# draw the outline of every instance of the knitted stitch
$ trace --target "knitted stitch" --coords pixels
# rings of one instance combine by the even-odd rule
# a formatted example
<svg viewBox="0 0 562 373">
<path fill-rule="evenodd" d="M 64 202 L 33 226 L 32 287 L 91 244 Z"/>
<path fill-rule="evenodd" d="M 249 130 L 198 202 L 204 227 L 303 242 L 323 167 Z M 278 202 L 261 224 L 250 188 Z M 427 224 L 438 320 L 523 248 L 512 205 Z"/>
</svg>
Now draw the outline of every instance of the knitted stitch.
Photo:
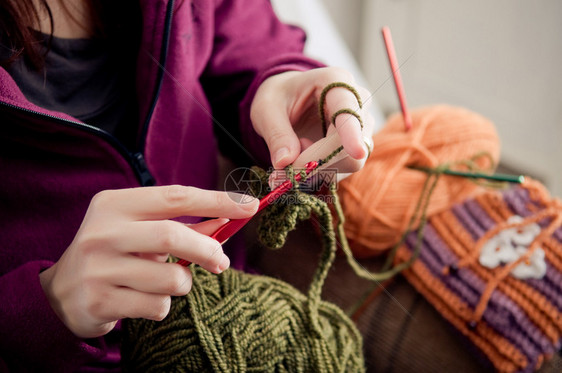
<svg viewBox="0 0 562 373">
<path fill-rule="evenodd" d="M 431 217 L 426 225 L 419 260 L 403 273 L 409 282 L 453 325 L 475 345 L 499 372 L 529 372 L 539 368 L 543 361 L 560 348 L 562 340 L 562 203 L 556 199 L 552 199 L 539 183 L 531 181 L 504 192 L 488 191 Z M 478 260 L 481 248 L 492 238 L 505 229 L 521 228 L 534 223 L 540 225 L 541 231 L 520 258 L 508 264 L 501 264 L 494 268 L 483 267 Z M 543 278 L 518 279 L 510 271 L 518 265 L 531 265 L 528 260 L 539 244 L 545 254 L 546 271 Z M 396 263 L 408 261 L 417 242 L 416 232 L 411 232 L 397 252 Z M 521 216 L 521 220 L 508 219 L 513 216 Z"/>
<path fill-rule="evenodd" d="M 321 300 L 321 290 L 336 253 L 336 239 L 330 210 L 327 204 L 318 198 L 300 191 L 292 166 L 287 166 L 287 176 L 292 182 L 292 190 L 277 199 L 261 216 L 258 237 L 265 246 L 278 249 L 284 245 L 288 232 L 295 229 L 297 222 L 315 215 L 322 233 L 323 253 L 306 297 L 288 284 L 266 277 L 247 274 L 230 269 L 219 275 L 214 275 L 192 264 L 193 285 L 191 291 L 186 297 L 174 297 L 169 315 L 162 323 L 138 319 L 123 321 L 124 336 L 122 353 L 125 370 L 149 372 L 328 372 L 363 372 L 365 368 L 362 352 L 362 339 L 352 321 L 336 306 Z M 329 85 L 322 91 L 318 106 L 325 135 L 326 129 L 324 107 L 327 93 L 331 88 L 340 87 L 348 89 L 355 95 L 361 108 L 361 99 L 354 87 L 342 82 L 336 82 Z M 252 183 L 254 196 L 262 198 L 267 192 L 269 174 L 255 166 L 251 177 L 258 177 L 259 183 Z M 339 114 L 346 113 L 354 115 L 363 127 L 361 117 L 353 110 L 343 109 L 333 114 L 332 123 Z M 323 165 L 344 149 L 341 145 L 318 163 Z M 343 233 L 343 217 L 339 222 L 340 239 L 349 252 Z M 334 183 L 329 192 L 339 207 Z M 306 172 L 300 171 L 301 181 L 307 179 Z"/>
<path fill-rule="evenodd" d="M 478 114 L 462 108 L 443 105 L 429 106 L 411 111 L 413 124 L 409 131 L 405 131 L 402 114 L 392 116 L 381 130 L 374 136 L 372 153 L 362 169 L 340 182 L 338 188 L 346 218 L 345 231 L 356 257 L 369 257 L 384 254 L 400 241 L 402 235 L 407 229 L 411 218 L 414 214 L 427 176 L 419 170 L 410 168 L 433 169 L 460 161 L 469 162 L 451 169 L 455 171 L 464 171 L 492 169 L 499 159 L 499 139 L 492 123 Z M 480 188 L 470 180 L 449 176 L 442 176 L 437 184 L 425 214 L 430 216 L 468 198 Z M 473 158 L 476 152 L 486 152 L 490 156 Z"/>
<path fill-rule="evenodd" d="M 337 306 L 321 300 L 321 289 L 336 254 L 336 239 L 330 210 L 326 203 L 315 197 L 299 191 L 293 170 L 290 166 L 286 171 L 295 188 L 264 211 L 260 221 L 259 238 L 265 245 L 275 248 L 282 246 L 289 231 L 295 228 L 297 222 L 315 215 L 322 233 L 323 254 L 306 296 L 284 282 L 263 276 L 250 275 L 230 269 L 219 275 L 212 274 L 192 264 L 193 284 L 191 292 L 186 297 L 174 297 L 169 315 L 163 322 L 157 322 L 141 319 L 123 321 L 123 354 L 124 369 L 130 371 L 161 372 L 363 372 L 365 368 L 362 352 L 362 338 L 352 322 Z M 261 182 L 252 184 L 267 185 L 268 173 L 255 167 L 253 174 L 258 175 Z M 258 190 L 258 198 L 268 190 Z M 330 191 L 336 199 L 335 188 Z"/>
<path fill-rule="evenodd" d="M 250 275 L 236 270 L 228 270 L 219 275 L 212 274 L 192 264 L 193 286 L 189 296 L 173 298 L 170 315 L 161 322 L 138 319 L 124 321 L 123 360 L 125 370 L 133 372 L 351 372 L 364 372 L 364 365 L 361 349 L 361 338 L 355 327 L 339 308 L 332 304 L 320 300 L 313 302 L 293 287 L 281 281 L 263 276 Z"/>
</svg>

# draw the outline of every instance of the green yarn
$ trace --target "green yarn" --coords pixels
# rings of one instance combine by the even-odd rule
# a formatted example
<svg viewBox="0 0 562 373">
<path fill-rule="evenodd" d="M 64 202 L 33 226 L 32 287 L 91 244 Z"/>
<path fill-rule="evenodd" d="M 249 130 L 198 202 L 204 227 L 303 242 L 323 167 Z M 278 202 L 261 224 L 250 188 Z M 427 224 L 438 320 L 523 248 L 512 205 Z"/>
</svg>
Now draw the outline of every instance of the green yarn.
<svg viewBox="0 0 562 373">
<path fill-rule="evenodd" d="M 365 372 L 361 335 L 353 323 L 340 308 L 321 299 L 322 288 L 336 254 L 337 242 L 330 209 L 326 203 L 318 198 L 300 191 L 292 166 L 287 166 L 286 172 L 293 185 L 292 190 L 280 197 L 261 214 L 257 237 L 264 246 L 277 249 L 283 246 L 290 231 L 295 229 L 298 222 L 314 216 L 322 233 L 322 255 L 307 294 L 303 294 L 290 285 L 272 278 L 248 274 L 230 269 L 217 276 L 195 265 L 190 266 L 193 277 L 192 291 L 185 297 L 173 297 L 169 316 L 161 322 L 139 319 L 123 320 L 122 358 L 124 371 L 161 372 L 350 372 Z M 352 86 L 342 82 L 334 82 L 324 89 L 319 100 L 319 111 L 324 133 L 326 129 L 324 106 L 327 92 L 334 87 L 345 87 L 356 96 L 360 109 L 362 105 L 360 95 Z M 252 191 L 255 197 L 262 198 L 267 192 L 269 173 L 254 166 L 252 174 L 261 182 L 249 184 L 258 188 Z M 340 114 L 347 113 L 355 116 L 363 126 L 360 115 L 349 109 L 343 109 L 333 114 L 332 121 Z M 342 231 L 343 217 L 340 213 L 338 222 L 341 243 L 350 251 Z M 325 158 L 319 161 L 319 165 L 326 163 L 344 149 L 341 145 Z M 336 210 L 341 213 L 334 184 L 329 190 L 336 206 Z M 305 171 L 300 170 L 301 181 L 308 178 Z"/>
<path fill-rule="evenodd" d="M 355 88 L 349 84 L 344 82 L 333 82 L 324 87 L 319 97 L 318 112 L 324 136 L 326 135 L 327 131 L 326 117 L 324 108 L 327 94 L 331 89 L 341 87 L 339 88 L 344 88 L 351 92 L 355 96 L 358 103 L 359 110 L 363 107 L 361 96 Z M 331 118 L 331 123 L 335 124 L 335 120 L 338 115 L 342 113 L 347 113 L 355 116 L 359 121 L 362 129 L 363 127 L 363 122 L 359 114 L 352 110 L 348 108 L 337 111 Z"/>
<path fill-rule="evenodd" d="M 364 371 L 361 353 L 361 338 L 351 321 L 335 305 L 322 301 L 314 303 L 316 325 L 311 323 L 309 309 L 305 306 L 309 299 L 291 286 L 281 281 L 263 276 L 250 275 L 234 270 L 228 270 L 220 275 L 214 275 L 192 264 L 193 286 L 189 296 L 174 298 L 169 317 L 160 322 L 137 319 L 124 321 L 123 359 L 125 370 L 137 372 L 357 372 Z"/>
<path fill-rule="evenodd" d="M 321 299 L 322 287 L 335 257 L 337 244 L 330 210 L 327 204 L 318 198 L 300 191 L 292 167 L 287 167 L 287 176 L 293 180 L 293 189 L 265 210 L 260 219 L 258 237 L 263 244 L 272 248 L 279 248 L 284 245 L 288 232 L 294 229 L 299 221 L 315 217 L 321 230 L 323 251 L 318 267 L 315 272 L 306 296 L 290 285 L 272 278 L 248 274 L 230 269 L 219 275 L 213 274 L 192 264 L 193 284 L 191 292 L 186 297 L 173 297 L 171 309 L 167 318 L 161 322 L 139 319 L 123 321 L 122 357 L 125 371 L 160 372 L 365 372 L 361 336 L 354 324 L 340 308 Z M 267 185 L 268 173 L 258 168 L 252 168 L 262 183 L 251 183 L 251 185 Z M 267 190 L 256 190 L 257 197 L 263 197 Z M 337 148 L 329 158 L 342 150 Z M 335 188 L 330 191 L 335 197 Z"/>
<path fill-rule="evenodd" d="M 295 229 L 298 222 L 310 219 L 313 208 L 319 211 L 322 209 L 320 202 L 317 198 L 299 191 L 299 185 L 294 179 L 295 175 L 292 166 L 288 166 L 285 170 L 287 178 L 293 180 L 293 189 L 282 196 L 265 210 L 260 217 L 257 232 L 259 241 L 265 246 L 272 249 L 279 249 L 284 245 L 289 232 Z M 259 187 L 262 185 L 267 185 L 269 177 L 269 173 L 258 167 L 252 167 L 252 178 L 254 182 L 249 184 L 256 188 L 251 191 L 252 195 L 258 198 L 262 198 L 270 190 Z"/>
<path fill-rule="evenodd" d="M 355 111 L 348 108 L 344 108 L 337 111 L 333 114 L 331 118 L 331 122 L 335 125 L 336 119 L 340 114 L 348 114 L 352 115 L 356 117 L 360 124 L 361 129 L 363 129 L 364 125 L 361 116 Z"/>
</svg>

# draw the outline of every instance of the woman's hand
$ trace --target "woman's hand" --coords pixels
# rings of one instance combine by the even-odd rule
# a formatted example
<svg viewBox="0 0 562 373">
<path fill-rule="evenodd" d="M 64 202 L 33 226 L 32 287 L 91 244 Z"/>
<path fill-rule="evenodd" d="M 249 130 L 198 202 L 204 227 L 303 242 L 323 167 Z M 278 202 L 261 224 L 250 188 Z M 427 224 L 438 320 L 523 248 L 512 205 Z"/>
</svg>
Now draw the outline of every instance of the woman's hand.
<svg viewBox="0 0 562 373">
<path fill-rule="evenodd" d="M 245 203 L 239 204 L 225 192 L 207 191 L 195 187 L 171 186 L 138 188 L 106 191 L 97 194 L 92 200 L 80 228 L 73 241 L 57 263 L 40 274 L 41 284 L 54 310 L 68 328 L 79 337 L 88 338 L 104 335 L 113 328 L 117 320 L 127 317 L 161 320 L 168 314 L 171 302 L 170 295 L 183 296 L 191 290 L 191 274 L 189 269 L 174 263 L 166 263 L 169 254 L 193 262 L 214 273 L 219 273 L 228 268 L 230 263 L 218 242 L 209 237 L 227 219 L 217 219 L 191 225 L 186 225 L 169 219 L 181 216 L 196 216 L 230 218 L 244 218 L 252 216 L 257 211 L 258 203 L 256 199 L 244 199 Z"/>
<path fill-rule="evenodd" d="M 279 169 L 291 164 L 300 168 L 308 161 L 322 159 L 336 149 L 339 145 L 343 145 L 348 161 L 338 163 L 337 167 L 339 172 L 354 172 L 361 168 L 368 154 L 366 140 L 371 146 L 371 138 L 374 126 L 374 119 L 366 109 L 370 98 L 369 91 L 355 85 L 353 78 L 347 71 L 337 68 L 323 68 L 302 72 L 292 71 L 273 76 L 264 81 L 256 93 L 251 109 L 251 116 L 256 132 L 264 138 L 268 146 L 274 168 Z M 364 105 L 361 110 L 354 94 L 346 88 L 338 87 L 328 91 L 324 108 L 327 120 L 338 110 L 347 108 L 355 111 L 362 117 L 364 126 L 362 131 L 360 123 L 354 115 L 344 113 L 337 116 L 335 126 L 327 124 L 328 128 L 326 138 L 323 140 L 322 127 L 318 113 L 318 102 L 323 89 L 332 82 L 343 82 L 355 88 L 362 98 Z"/>
</svg>

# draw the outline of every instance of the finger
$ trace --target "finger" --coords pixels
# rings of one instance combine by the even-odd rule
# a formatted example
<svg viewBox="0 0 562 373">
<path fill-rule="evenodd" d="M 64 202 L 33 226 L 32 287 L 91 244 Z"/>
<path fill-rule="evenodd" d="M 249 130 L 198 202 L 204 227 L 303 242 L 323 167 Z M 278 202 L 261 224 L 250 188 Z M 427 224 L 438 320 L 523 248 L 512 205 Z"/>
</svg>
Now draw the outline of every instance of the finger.
<svg viewBox="0 0 562 373">
<path fill-rule="evenodd" d="M 352 92 L 349 88 L 341 87 L 335 87 L 330 89 L 325 96 L 326 101 L 323 108 L 324 114 L 328 125 L 332 122 L 332 118 L 334 114 L 343 109 L 354 111 L 362 118 L 362 110 L 360 106 L 359 100 L 355 95 L 358 94 L 362 102 L 369 101 L 370 95 L 366 89 L 356 86 L 353 76 L 349 72 L 339 68 L 316 69 L 315 84 L 325 87 L 335 82 L 342 82 L 354 88 L 356 92 Z M 364 158 L 366 154 L 366 149 L 362 146 L 361 135 L 361 122 L 352 114 L 341 113 L 335 117 L 335 126 L 341 138 L 341 143 L 346 151 L 352 158 L 359 159 Z M 318 98 L 320 97 L 320 93 L 318 93 Z"/>
<path fill-rule="evenodd" d="M 104 191 L 97 194 L 93 199 L 89 208 L 100 214 L 107 214 L 109 210 L 116 211 L 134 220 L 146 220 L 167 219 L 184 216 L 222 217 L 227 218 L 245 218 L 250 217 L 256 213 L 259 203 L 257 199 L 246 196 L 242 198 L 236 193 L 212 191 L 178 185 L 136 188 Z"/>
<path fill-rule="evenodd" d="M 363 136 L 370 138 L 375 134 L 375 121 L 374 117 L 371 113 L 370 111 L 363 110 L 363 121 L 364 123 Z"/>
<path fill-rule="evenodd" d="M 191 289 L 192 281 L 191 271 L 186 267 L 178 265 L 174 263 L 164 263 L 147 260 L 132 256 L 123 255 L 109 263 L 102 269 L 101 275 L 104 281 L 113 285 L 128 288 L 145 293 L 150 293 L 164 295 L 182 296 L 188 294 Z"/>
<path fill-rule="evenodd" d="M 212 236 L 219 228 L 231 220 L 223 218 L 218 218 L 195 224 L 189 225 L 190 228 L 198 232 L 208 236 Z M 228 242 L 228 238 L 220 243 L 223 245 Z"/>
<path fill-rule="evenodd" d="M 326 137 L 314 143 L 301 154 L 294 163 L 294 167 L 298 169 L 303 168 L 306 163 L 312 160 L 317 161 L 326 159 L 334 150 L 339 148 L 342 144 L 340 135 L 336 132 L 334 132 Z M 349 155 L 344 148 L 341 152 L 322 165 L 322 169 L 329 168 L 336 168 L 341 172 L 353 172 L 359 169 L 363 163 L 364 159 L 357 160 L 349 156 Z"/>
<path fill-rule="evenodd" d="M 335 117 L 335 126 L 341 139 L 341 143 L 348 154 L 355 159 L 363 159 L 366 155 L 366 150 L 362 141 L 362 124 L 356 116 L 348 113 L 341 113 Z M 330 90 L 326 96 L 326 104 L 325 109 L 327 118 L 331 118 L 337 112 L 342 109 L 348 109 L 357 113 L 361 117 L 362 111 L 354 94 L 347 89 L 342 87 L 337 87 Z"/>
<path fill-rule="evenodd" d="M 210 236 L 214 233 L 223 225 L 227 223 L 230 219 L 222 218 L 216 218 L 218 219 L 213 219 L 194 224 L 186 225 L 191 229 L 195 231 L 205 235 Z"/>
<path fill-rule="evenodd" d="M 356 86 L 356 89 L 360 96 L 363 104 L 363 109 L 368 109 L 372 106 L 374 98 L 374 94 L 372 94 L 369 90 L 362 86 Z"/>
<path fill-rule="evenodd" d="M 326 137 L 314 143 L 301 153 L 297 159 L 293 162 L 293 169 L 297 171 L 305 168 L 306 163 L 313 161 L 325 160 L 333 151 L 341 146 L 341 140 L 338 133 L 334 131 Z M 334 170 L 338 173 L 346 173 L 358 171 L 363 166 L 365 159 L 355 159 L 349 156 L 345 150 L 341 150 L 338 154 L 322 165 L 316 173 L 321 173 L 325 172 L 333 174 Z M 286 175 L 282 172 L 277 173 L 275 172 L 271 174 L 269 181 L 270 188 L 273 189 L 286 180 Z"/>
<path fill-rule="evenodd" d="M 141 221 L 130 223 L 130 227 L 127 232 L 121 232 L 117 250 L 123 253 L 169 253 L 174 256 L 200 265 L 204 268 L 214 273 L 220 273 L 229 267 L 230 262 L 227 256 L 223 253 L 222 246 L 215 240 L 190 228 L 183 224 L 175 221 L 167 220 L 161 221 Z"/>
<path fill-rule="evenodd" d="M 114 287 L 104 295 L 104 302 L 97 302 L 100 304 L 93 311 L 97 318 L 107 322 L 125 318 L 143 318 L 157 321 L 161 321 L 168 315 L 171 304 L 171 296 L 140 292 L 126 287 Z"/>
<path fill-rule="evenodd" d="M 300 146 L 298 138 L 293 128 L 289 114 L 291 108 L 295 105 L 294 100 L 294 93 L 279 94 L 286 91 L 280 90 L 280 81 L 286 82 L 290 80 L 301 72 L 292 72 L 285 72 L 263 82 L 255 96 L 252 106 L 251 113 L 251 119 L 256 131 L 266 142 L 270 153 L 272 164 L 275 168 L 283 168 L 294 161 L 300 152 Z M 311 85 L 305 92 L 301 90 L 298 95 L 302 97 L 312 97 L 314 90 Z"/>
<path fill-rule="evenodd" d="M 169 257 L 169 253 L 140 253 L 136 252 L 131 254 L 142 259 L 149 260 L 162 263 L 168 261 Z"/>
<path fill-rule="evenodd" d="M 309 147 L 314 143 L 313 141 L 307 138 L 301 138 L 299 139 L 300 143 L 301 151 L 303 151 L 307 149 Z"/>
<path fill-rule="evenodd" d="M 292 163 L 301 151 L 299 140 L 288 117 L 286 108 L 281 105 L 271 105 L 268 111 L 260 111 L 259 114 L 255 114 L 252 119 L 257 132 L 261 135 L 267 144 L 270 154 L 272 164 L 274 168 L 281 169 Z"/>
</svg>

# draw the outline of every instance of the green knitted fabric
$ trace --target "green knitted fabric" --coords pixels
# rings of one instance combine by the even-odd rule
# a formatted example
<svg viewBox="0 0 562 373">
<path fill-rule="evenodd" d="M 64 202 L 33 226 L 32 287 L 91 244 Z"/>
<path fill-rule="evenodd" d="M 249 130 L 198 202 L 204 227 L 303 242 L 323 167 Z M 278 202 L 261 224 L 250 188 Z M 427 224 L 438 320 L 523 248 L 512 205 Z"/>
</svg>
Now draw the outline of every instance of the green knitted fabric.
<svg viewBox="0 0 562 373">
<path fill-rule="evenodd" d="M 257 234 L 259 241 L 265 246 L 272 249 L 280 249 L 285 243 L 288 233 L 296 228 L 298 222 L 310 219 L 313 207 L 320 213 L 328 214 L 321 209 L 323 209 L 322 202 L 312 196 L 298 191 L 298 184 L 294 182 L 297 186 L 282 196 L 265 210 L 260 217 Z M 261 198 L 270 191 L 260 186 L 264 185 L 268 185 L 269 174 L 259 167 L 252 167 L 252 180 L 257 182 L 250 183 L 255 189 L 250 191 L 254 197 Z M 286 175 L 288 179 L 294 179 L 293 167 L 289 166 L 286 169 Z"/>
<path fill-rule="evenodd" d="M 361 350 L 361 338 L 351 321 L 334 305 L 321 301 L 314 303 L 314 324 L 307 309 L 308 299 L 296 289 L 284 282 L 263 276 L 251 275 L 230 269 L 218 276 L 192 265 L 194 278 L 192 291 L 188 296 L 174 298 L 169 317 L 160 323 L 141 319 L 124 321 L 123 359 L 126 370 L 136 372 L 358 372 L 364 371 Z"/>
<path fill-rule="evenodd" d="M 124 320 L 122 356 L 125 370 L 137 372 L 359 372 L 365 371 L 362 350 L 362 339 L 354 324 L 337 306 L 321 300 L 322 286 L 335 257 L 336 249 L 336 237 L 333 227 L 332 216 L 326 203 L 315 197 L 299 191 L 290 166 L 286 171 L 296 187 L 263 212 L 258 230 L 259 240 L 268 247 L 278 248 L 284 245 L 288 232 L 294 229 L 297 223 L 314 215 L 322 232 L 323 253 L 306 296 L 290 285 L 272 278 L 248 274 L 230 269 L 219 275 L 212 274 L 197 266 L 191 265 L 194 283 L 191 291 L 186 297 L 174 297 L 169 315 L 163 322 L 156 322 L 142 319 Z M 268 174 L 262 170 L 254 168 L 263 185 L 267 185 Z M 267 192 L 263 189 L 258 197 Z"/>
<path fill-rule="evenodd" d="M 284 245 L 288 232 L 294 229 L 299 221 L 315 217 L 321 230 L 323 253 L 306 296 L 290 285 L 272 278 L 248 274 L 230 269 L 218 276 L 192 264 L 193 284 L 191 292 L 186 297 L 173 297 L 170 313 L 164 321 L 158 322 L 143 319 L 123 320 L 122 358 L 124 371 L 137 372 L 315 372 L 365 372 L 361 336 L 353 323 L 337 306 L 321 300 L 322 287 L 335 257 L 337 243 L 330 210 L 326 203 L 315 197 L 299 191 L 293 170 L 291 166 L 286 169 L 288 177 L 293 180 L 293 188 L 262 213 L 258 230 L 258 238 L 267 247 L 278 249 Z M 335 82 L 325 87 L 319 101 L 319 112 L 325 135 L 326 129 L 324 106 L 327 92 L 334 87 L 344 87 L 354 93 L 361 108 L 361 98 L 354 88 L 343 82 Z M 266 195 L 269 174 L 258 168 L 252 168 L 260 182 L 250 184 L 261 187 L 253 193 L 258 199 Z M 344 149 L 340 146 L 318 164 L 323 165 Z M 362 125 L 361 118 L 354 110 L 345 109 L 335 113 L 332 119 L 344 112 L 356 116 Z M 338 229 L 344 251 L 350 252 L 342 230 Z M 336 201 L 340 229 L 343 222 L 341 208 Z M 334 185 L 330 192 L 337 202 Z M 306 180 L 306 174 L 301 170 L 301 178 Z"/>
</svg>

